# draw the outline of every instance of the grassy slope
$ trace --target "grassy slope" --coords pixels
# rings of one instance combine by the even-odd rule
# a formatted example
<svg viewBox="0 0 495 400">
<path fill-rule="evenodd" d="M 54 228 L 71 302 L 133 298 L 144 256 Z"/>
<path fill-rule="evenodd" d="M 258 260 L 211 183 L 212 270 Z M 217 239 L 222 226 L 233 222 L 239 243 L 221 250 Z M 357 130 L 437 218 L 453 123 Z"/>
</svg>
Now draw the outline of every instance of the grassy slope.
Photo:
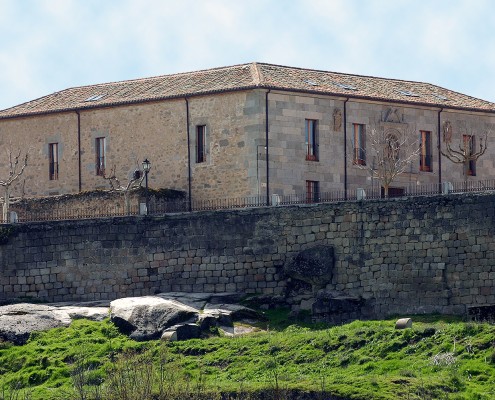
<svg viewBox="0 0 495 400">
<path fill-rule="evenodd" d="M 69 393 L 74 393 L 71 373 L 79 368 L 80 374 L 89 384 L 96 385 L 107 378 L 107 373 L 118 368 L 129 368 L 135 358 L 127 356 L 123 361 L 119 354 L 128 351 L 145 352 L 138 365 L 148 365 L 145 376 L 152 376 L 160 370 L 156 363 L 159 358 L 165 367 L 164 379 L 208 390 L 234 391 L 270 388 L 297 388 L 307 390 L 324 390 L 347 398 L 360 399 L 495 399 L 495 325 L 457 322 L 431 318 L 430 320 L 415 318 L 414 329 L 394 330 L 394 320 L 357 322 L 327 329 L 290 326 L 282 330 L 236 338 L 213 337 L 208 339 L 161 344 L 157 341 L 145 343 L 136 343 L 119 334 L 110 322 L 74 321 L 70 328 L 61 328 L 33 335 L 28 344 L 18 347 L 0 343 L 0 382 L 5 389 L 15 385 L 30 388 L 20 394 L 29 393 L 33 399 L 69 398 Z M 7 398 L 11 391 L 2 391 L 0 387 L 0 399 Z M 151 358 L 155 363 L 154 368 L 150 362 Z"/>
</svg>

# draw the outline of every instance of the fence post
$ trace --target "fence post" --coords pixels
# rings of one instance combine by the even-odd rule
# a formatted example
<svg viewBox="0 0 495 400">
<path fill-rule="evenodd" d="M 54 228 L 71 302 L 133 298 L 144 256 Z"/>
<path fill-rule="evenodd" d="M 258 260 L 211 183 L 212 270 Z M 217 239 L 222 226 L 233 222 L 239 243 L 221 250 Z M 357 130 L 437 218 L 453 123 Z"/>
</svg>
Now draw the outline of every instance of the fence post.
<svg viewBox="0 0 495 400">
<path fill-rule="evenodd" d="M 442 194 L 448 194 L 453 191 L 453 186 L 451 182 L 443 182 Z"/>
</svg>

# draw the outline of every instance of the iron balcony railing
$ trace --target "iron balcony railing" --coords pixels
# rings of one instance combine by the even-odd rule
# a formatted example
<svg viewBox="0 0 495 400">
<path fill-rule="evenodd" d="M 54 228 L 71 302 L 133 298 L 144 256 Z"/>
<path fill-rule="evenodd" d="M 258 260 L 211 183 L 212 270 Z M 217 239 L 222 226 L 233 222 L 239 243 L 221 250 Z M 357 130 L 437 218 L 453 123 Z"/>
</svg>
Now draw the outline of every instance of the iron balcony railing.
<svg viewBox="0 0 495 400">
<path fill-rule="evenodd" d="M 10 216 L 10 221 L 4 221 L 0 213 L 0 223 L 15 222 L 49 221 L 87 219 L 117 217 L 131 216 L 147 214 L 152 215 L 200 211 L 251 208 L 271 206 L 285 206 L 301 204 L 330 203 L 334 202 L 364 200 L 380 199 L 384 198 L 383 188 L 376 187 L 365 187 L 361 189 L 354 188 L 349 190 L 334 190 L 326 192 L 304 193 L 281 195 L 272 195 L 268 205 L 266 196 L 256 196 L 207 200 L 191 200 L 187 199 L 161 200 L 152 199 L 149 203 L 148 213 L 142 206 L 131 206 L 128 212 L 121 206 L 101 204 L 100 206 L 75 207 L 67 205 L 59 204 L 54 208 L 39 210 L 11 209 L 16 212 L 15 217 Z M 389 197 L 400 197 L 429 196 L 438 194 L 480 192 L 495 190 L 495 179 L 490 180 L 468 181 L 450 183 L 446 182 L 440 184 L 436 183 L 419 185 L 415 184 L 408 185 L 398 188 L 394 188 L 389 191 Z"/>
</svg>

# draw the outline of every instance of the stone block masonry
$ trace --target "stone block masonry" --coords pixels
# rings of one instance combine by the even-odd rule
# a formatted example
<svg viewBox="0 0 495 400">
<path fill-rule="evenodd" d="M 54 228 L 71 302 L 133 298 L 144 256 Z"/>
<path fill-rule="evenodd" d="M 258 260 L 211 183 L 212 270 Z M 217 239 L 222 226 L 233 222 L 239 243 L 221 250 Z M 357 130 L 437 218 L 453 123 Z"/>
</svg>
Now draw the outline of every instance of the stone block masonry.
<svg viewBox="0 0 495 400">
<path fill-rule="evenodd" d="M 433 312 L 463 314 L 467 307 L 495 304 L 495 249 L 494 232 L 495 194 L 473 194 L 297 206 L 167 215 L 162 217 L 140 217 L 24 224 L 16 225 L 13 232 L 7 232 L 8 226 L 0 227 L 8 238 L 0 246 L 0 302 L 29 298 L 46 301 L 96 300 L 145 295 L 170 291 L 197 292 L 236 292 L 287 295 L 288 280 L 283 274 L 283 266 L 301 251 L 317 245 L 331 246 L 334 250 L 334 266 L 325 291 L 362 299 L 374 318 L 396 314 L 429 313 Z"/>
</svg>

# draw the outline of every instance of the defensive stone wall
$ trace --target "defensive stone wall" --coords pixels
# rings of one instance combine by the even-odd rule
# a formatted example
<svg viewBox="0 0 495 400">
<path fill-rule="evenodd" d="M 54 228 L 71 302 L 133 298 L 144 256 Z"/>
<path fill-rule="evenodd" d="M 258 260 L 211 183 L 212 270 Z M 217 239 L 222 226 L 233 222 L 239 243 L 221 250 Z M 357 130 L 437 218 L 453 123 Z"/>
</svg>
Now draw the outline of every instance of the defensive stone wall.
<svg viewBox="0 0 495 400">
<path fill-rule="evenodd" d="M 284 296 L 289 303 L 312 305 L 312 299 L 320 297 L 355 299 L 359 303 L 365 317 L 378 317 L 401 313 L 466 313 L 466 307 L 495 304 L 495 247 L 494 234 L 495 194 L 475 194 L 371 201 L 167 215 L 162 217 L 134 217 L 81 221 L 4 225 L 0 227 L 0 288 L 0 301 L 28 298 L 46 301 L 89 300 L 112 299 L 123 296 L 137 296 L 169 291 L 202 292 L 232 291 Z M 326 273 L 331 278 L 320 291 L 293 277 L 288 279 L 283 268 L 303 251 L 317 246 L 333 249 L 334 260 L 329 260 Z"/>
</svg>

